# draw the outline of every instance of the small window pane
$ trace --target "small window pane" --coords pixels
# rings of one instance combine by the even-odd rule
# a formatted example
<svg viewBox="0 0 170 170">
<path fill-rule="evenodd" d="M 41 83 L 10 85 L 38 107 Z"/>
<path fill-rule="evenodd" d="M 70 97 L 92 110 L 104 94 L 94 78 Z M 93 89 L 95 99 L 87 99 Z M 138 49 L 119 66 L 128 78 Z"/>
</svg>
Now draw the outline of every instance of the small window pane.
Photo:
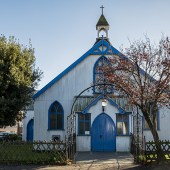
<svg viewBox="0 0 170 170">
<path fill-rule="evenodd" d="M 53 106 L 54 106 L 56 110 L 58 109 L 59 105 L 56 101 Z"/>
<path fill-rule="evenodd" d="M 90 114 L 86 114 L 85 116 L 85 120 L 90 120 Z"/>
<path fill-rule="evenodd" d="M 102 67 L 97 66 L 96 70 L 94 71 L 97 73 L 102 73 L 103 71 L 102 72 Z"/>
<path fill-rule="evenodd" d="M 79 122 L 79 134 L 84 134 L 84 122 Z"/>
<path fill-rule="evenodd" d="M 124 122 L 123 125 L 123 134 L 125 135 L 129 134 L 129 126 L 128 122 Z"/>
<path fill-rule="evenodd" d="M 122 115 L 121 114 L 117 114 L 117 121 L 120 122 L 122 121 Z"/>
<path fill-rule="evenodd" d="M 123 129 L 122 122 L 117 122 L 117 134 L 119 135 L 123 134 Z"/>
<path fill-rule="evenodd" d="M 84 120 L 84 115 L 83 114 L 79 114 L 79 120 Z"/>
<path fill-rule="evenodd" d="M 59 114 L 62 114 L 63 110 L 62 112 L 62 107 L 60 105 L 57 110 L 58 115 Z"/>
<path fill-rule="evenodd" d="M 123 119 L 124 121 L 128 121 L 128 115 L 126 113 L 124 116 L 123 114 Z"/>
<path fill-rule="evenodd" d="M 98 66 L 102 66 L 102 62 L 101 59 L 98 63 Z"/>
<path fill-rule="evenodd" d="M 56 114 L 55 113 L 51 113 L 50 116 L 50 129 L 56 129 L 57 119 Z"/>
<path fill-rule="evenodd" d="M 125 135 L 129 134 L 129 120 L 128 122 L 129 115 L 127 114 L 121 115 L 123 114 L 117 114 L 117 134 L 120 135 Z"/>
<path fill-rule="evenodd" d="M 90 131 L 90 124 L 91 123 L 87 122 L 85 124 L 85 131 Z"/>
<path fill-rule="evenodd" d="M 53 105 L 50 110 L 50 112 L 56 112 L 55 107 Z"/>
<path fill-rule="evenodd" d="M 57 114 L 57 129 L 62 129 L 62 114 Z"/>
<path fill-rule="evenodd" d="M 86 134 L 86 135 L 90 133 L 90 118 L 91 114 L 87 113 L 85 114 L 79 114 L 78 118 L 80 118 L 78 120 L 79 124 L 79 128 L 78 133 L 81 134 Z"/>
</svg>

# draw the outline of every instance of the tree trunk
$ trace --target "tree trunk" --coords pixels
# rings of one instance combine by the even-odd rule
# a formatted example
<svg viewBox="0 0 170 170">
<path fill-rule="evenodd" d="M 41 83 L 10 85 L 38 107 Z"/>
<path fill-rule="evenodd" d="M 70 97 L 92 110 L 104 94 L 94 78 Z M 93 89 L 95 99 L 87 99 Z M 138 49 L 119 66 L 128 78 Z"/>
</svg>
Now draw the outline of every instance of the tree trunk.
<svg viewBox="0 0 170 170">
<path fill-rule="evenodd" d="M 151 130 L 153 136 L 156 148 L 157 158 L 157 163 L 163 162 L 165 160 L 165 156 L 161 147 L 161 143 L 159 138 L 157 130 L 154 128 Z"/>
<path fill-rule="evenodd" d="M 151 121 L 150 117 L 149 119 L 149 114 L 147 112 L 143 112 L 143 114 L 145 118 L 145 119 L 147 122 L 150 129 L 155 143 L 156 149 L 157 159 L 157 163 L 163 162 L 165 160 L 165 156 L 161 147 L 161 144 L 157 130 L 157 128 L 154 120 Z M 155 113 L 151 112 L 153 113 L 151 114 L 157 114 Z M 156 116 L 155 117 L 156 119 Z"/>
</svg>

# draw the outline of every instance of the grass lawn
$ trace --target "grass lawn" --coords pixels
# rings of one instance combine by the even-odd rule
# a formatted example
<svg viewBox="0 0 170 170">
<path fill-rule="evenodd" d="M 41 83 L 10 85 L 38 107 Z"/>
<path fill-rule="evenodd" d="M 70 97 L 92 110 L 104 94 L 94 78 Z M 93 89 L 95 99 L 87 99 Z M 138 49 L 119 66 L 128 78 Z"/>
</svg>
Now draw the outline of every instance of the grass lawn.
<svg viewBox="0 0 170 170">
<path fill-rule="evenodd" d="M 65 155 L 61 154 L 57 153 L 59 152 L 40 151 L 35 151 L 33 148 L 33 144 L 31 143 L 20 142 L 14 143 L 14 142 L 12 143 L 0 143 L 0 162 L 3 163 L 27 163 L 25 164 L 34 163 L 55 163 L 64 163 L 65 159 Z"/>
</svg>

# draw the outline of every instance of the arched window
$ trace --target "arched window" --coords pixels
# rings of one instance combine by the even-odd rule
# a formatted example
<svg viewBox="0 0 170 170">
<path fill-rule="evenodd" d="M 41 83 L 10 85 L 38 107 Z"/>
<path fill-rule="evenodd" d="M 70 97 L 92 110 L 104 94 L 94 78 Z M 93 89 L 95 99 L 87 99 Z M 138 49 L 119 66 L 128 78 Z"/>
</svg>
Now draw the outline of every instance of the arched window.
<svg viewBox="0 0 170 170">
<path fill-rule="evenodd" d="M 110 93 L 112 93 L 113 89 L 113 86 L 107 85 L 107 83 L 109 83 L 107 79 L 104 75 L 104 68 L 108 66 L 109 64 L 110 66 L 110 63 L 108 59 L 104 56 L 101 56 L 96 62 L 94 66 L 93 71 L 94 75 L 93 76 L 93 80 L 96 85 L 98 83 L 103 84 L 101 83 L 106 83 L 105 87 L 103 86 L 98 87 L 100 86 L 98 86 L 94 87 L 94 93 L 102 93 L 103 90 L 105 90 L 105 92 Z"/>
<path fill-rule="evenodd" d="M 59 102 L 56 101 L 50 106 L 49 111 L 49 130 L 59 130 L 64 129 L 64 112 L 63 108 Z"/>
</svg>

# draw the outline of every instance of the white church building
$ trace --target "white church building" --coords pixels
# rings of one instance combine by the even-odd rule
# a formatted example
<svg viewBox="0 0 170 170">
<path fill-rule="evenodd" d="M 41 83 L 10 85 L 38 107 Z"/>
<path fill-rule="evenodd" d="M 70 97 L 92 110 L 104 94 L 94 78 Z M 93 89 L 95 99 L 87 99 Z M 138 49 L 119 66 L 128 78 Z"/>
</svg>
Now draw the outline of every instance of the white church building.
<svg viewBox="0 0 170 170">
<path fill-rule="evenodd" d="M 101 71 L 97 68 L 109 61 L 108 56 L 118 56 L 122 55 L 119 51 L 112 46 L 109 40 L 108 35 L 109 25 L 103 13 L 96 24 L 97 36 L 96 40 L 91 48 L 77 60 L 51 81 L 33 96 L 34 102 L 34 115 L 32 112 L 24 126 L 25 130 L 24 133 L 23 140 L 31 140 L 50 141 L 55 139 L 64 140 L 69 135 L 70 131 L 73 131 L 76 138 L 76 151 L 111 151 L 118 152 L 125 151 L 129 152 L 131 144 L 131 134 L 133 134 L 134 129 L 133 118 L 134 114 L 131 108 L 128 104 L 127 101 L 122 98 L 115 97 L 116 93 L 111 85 L 106 84 L 105 91 L 102 91 L 103 86 L 93 86 L 93 84 L 100 80 L 103 76 Z M 157 127 L 161 139 L 170 139 L 170 132 L 169 128 L 170 117 L 169 110 L 163 109 L 159 111 L 157 118 Z M 152 140 L 152 136 L 145 123 L 143 125 L 143 134 L 147 140 Z M 75 117 L 70 117 L 75 120 L 73 122 L 69 116 L 72 113 Z"/>
</svg>

